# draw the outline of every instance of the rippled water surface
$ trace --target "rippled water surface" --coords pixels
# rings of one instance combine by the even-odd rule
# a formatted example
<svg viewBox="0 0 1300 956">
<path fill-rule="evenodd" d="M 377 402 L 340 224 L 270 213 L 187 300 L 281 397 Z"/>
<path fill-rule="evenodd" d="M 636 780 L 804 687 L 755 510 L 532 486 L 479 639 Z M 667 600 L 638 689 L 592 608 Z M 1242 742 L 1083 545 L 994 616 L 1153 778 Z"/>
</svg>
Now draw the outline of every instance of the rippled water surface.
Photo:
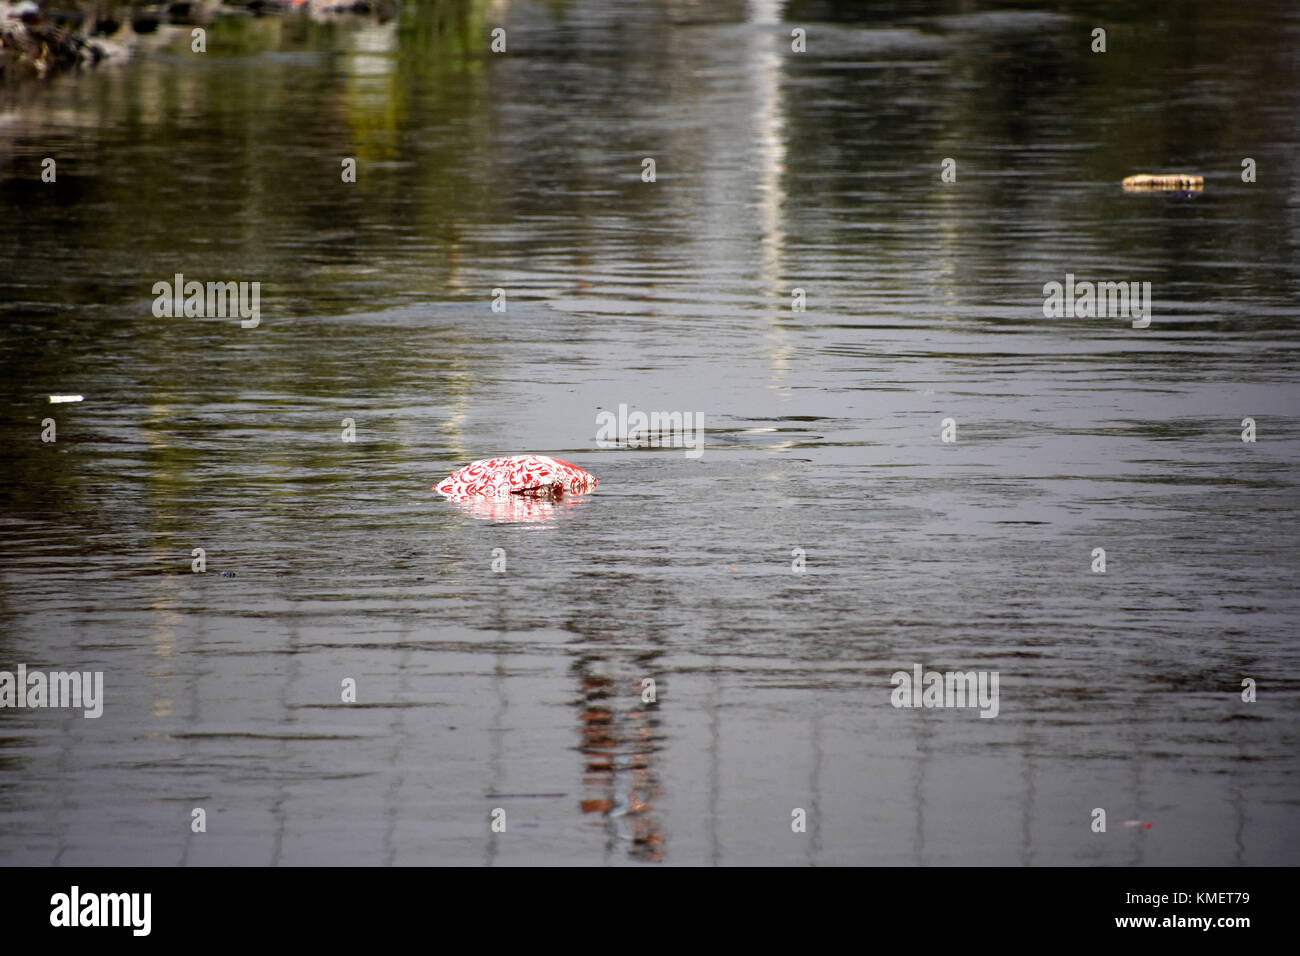
<svg viewBox="0 0 1300 956">
<path fill-rule="evenodd" d="M 1300 861 L 1300 554 L 1298 61 L 1300 14 L 1286 2 L 1203 4 L 1194 16 L 1161 18 L 1138 2 L 999 11 L 970 4 L 587 3 L 423 4 L 389 23 L 264 18 L 216 24 L 204 57 L 165 29 L 128 62 L 0 93 L 0 498 L 0 668 L 102 670 L 107 701 L 100 720 L 63 710 L 0 709 L 0 863 L 1294 864 Z M 443 501 L 429 487 L 468 460 L 526 451 L 572 460 L 600 478 L 595 494 L 509 515 Z M 914 667 L 999 672 L 999 713 L 891 707 L 891 674 Z M 1044 318 L 1044 283 L 1077 278 L 1152 283 L 1151 327 L 1116 318 Z M 153 317 L 154 282 L 186 279 L 261 281 L 261 321 Z M 597 414 L 620 407 L 704 415 L 705 450 L 597 445 Z M 1201 194 L 1124 194 L 1121 178 L 1150 170 L 1203 173 Z M 495 25 L 508 27 L 508 53 L 486 51 Z M 1108 53 L 1088 50 L 1095 25 L 1108 27 Z M 807 28 L 807 53 L 790 52 L 792 27 Z M 358 182 L 340 182 L 342 158 L 357 158 Z M 57 159 L 57 184 L 39 182 L 45 156 Z"/>
</svg>

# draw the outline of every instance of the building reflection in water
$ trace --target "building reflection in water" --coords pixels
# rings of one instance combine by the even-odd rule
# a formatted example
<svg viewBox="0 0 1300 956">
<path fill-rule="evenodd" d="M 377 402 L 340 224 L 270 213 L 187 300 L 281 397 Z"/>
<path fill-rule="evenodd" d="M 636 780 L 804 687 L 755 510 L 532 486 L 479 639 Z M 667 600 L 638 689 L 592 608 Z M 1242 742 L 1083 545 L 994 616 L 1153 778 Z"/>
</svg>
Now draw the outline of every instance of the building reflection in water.
<svg viewBox="0 0 1300 956">
<path fill-rule="evenodd" d="M 631 668 L 619 668 L 605 659 L 588 655 L 574 663 L 582 696 L 576 703 L 580 710 L 580 750 L 583 760 L 581 810 L 606 830 L 609 851 L 623 846 L 631 857 L 646 862 L 661 862 L 666 848 L 662 817 L 654 806 L 662 792 L 657 766 L 662 738 L 659 729 L 658 703 L 645 703 L 642 699 L 642 677 L 651 674 L 630 672 Z M 612 670 L 624 671 L 615 677 L 608 672 Z"/>
</svg>

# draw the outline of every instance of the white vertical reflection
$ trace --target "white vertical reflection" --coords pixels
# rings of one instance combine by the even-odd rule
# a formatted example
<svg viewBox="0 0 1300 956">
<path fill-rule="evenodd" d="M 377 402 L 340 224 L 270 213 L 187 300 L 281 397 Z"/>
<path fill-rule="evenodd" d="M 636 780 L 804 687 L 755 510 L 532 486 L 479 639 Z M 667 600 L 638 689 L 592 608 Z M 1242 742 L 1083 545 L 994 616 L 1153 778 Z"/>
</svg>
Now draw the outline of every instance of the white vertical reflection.
<svg viewBox="0 0 1300 956">
<path fill-rule="evenodd" d="M 757 172 L 756 180 L 758 223 L 760 230 L 760 272 L 765 294 L 776 304 L 776 320 L 769 322 L 768 338 L 770 345 L 768 353 L 774 382 L 783 380 L 789 372 L 790 347 L 786 341 L 788 333 L 780 322 L 780 315 L 789 305 L 789 290 L 783 282 L 785 236 L 782 222 L 783 208 L 786 198 L 782 183 L 787 152 L 781 86 L 785 40 L 781 29 L 783 0 L 749 0 L 749 20 L 754 29 L 751 33 L 751 60 L 756 67 L 750 74 L 753 104 L 753 123 Z"/>
</svg>

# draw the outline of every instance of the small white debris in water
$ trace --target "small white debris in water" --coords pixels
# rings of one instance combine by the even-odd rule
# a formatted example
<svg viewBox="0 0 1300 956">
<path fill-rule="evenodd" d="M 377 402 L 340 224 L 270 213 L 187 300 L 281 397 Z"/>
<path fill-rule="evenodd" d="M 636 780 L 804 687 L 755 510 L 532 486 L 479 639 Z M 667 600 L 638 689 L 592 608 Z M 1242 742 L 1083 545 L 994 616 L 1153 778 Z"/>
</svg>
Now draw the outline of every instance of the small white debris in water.
<svg viewBox="0 0 1300 956">
<path fill-rule="evenodd" d="M 49 401 L 51 404 L 60 403 L 71 403 L 80 402 L 84 400 L 83 396 L 79 394 L 71 395 L 49 395 Z"/>
</svg>

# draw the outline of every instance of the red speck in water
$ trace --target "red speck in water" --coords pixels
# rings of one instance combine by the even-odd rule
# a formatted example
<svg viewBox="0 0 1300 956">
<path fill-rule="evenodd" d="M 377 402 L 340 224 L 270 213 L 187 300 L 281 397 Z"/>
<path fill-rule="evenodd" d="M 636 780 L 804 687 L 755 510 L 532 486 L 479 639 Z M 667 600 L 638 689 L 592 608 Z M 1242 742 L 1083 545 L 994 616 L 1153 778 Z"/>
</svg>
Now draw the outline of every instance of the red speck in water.
<svg viewBox="0 0 1300 956">
<path fill-rule="evenodd" d="M 1144 828 L 1146 829 L 1150 829 L 1152 827 L 1152 823 L 1148 822 L 1144 824 Z"/>
</svg>

